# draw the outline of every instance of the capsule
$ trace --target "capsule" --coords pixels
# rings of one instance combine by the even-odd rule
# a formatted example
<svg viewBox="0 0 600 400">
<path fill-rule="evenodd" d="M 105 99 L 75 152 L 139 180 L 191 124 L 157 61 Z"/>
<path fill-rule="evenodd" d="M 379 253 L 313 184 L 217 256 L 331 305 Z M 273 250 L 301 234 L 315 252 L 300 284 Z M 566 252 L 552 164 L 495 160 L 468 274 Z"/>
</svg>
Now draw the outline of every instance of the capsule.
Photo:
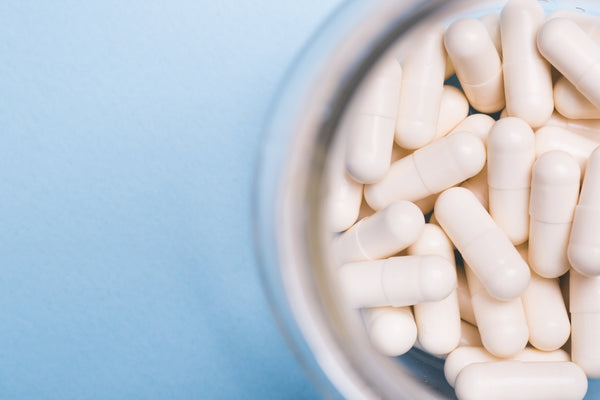
<svg viewBox="0 0 600 400">
<path fill-rule="evenodd" d="M 471 296 L 466 277 L 464 267 L 457 267 L 457 292 L 461 319 L 467 322 L 472 325 L 476 326 L 477 325 L 473 311 L 471 300 Z"/>
<path fill-rule="evenodd" d="M 476 363 L 501 361 L 502 359 L 494 356 L 482 347 L 478 346 L 467 346 L 457 348 L 447 356 L 444 366 L 444 372 L 446 379 L 451 386 L 455 386 L 456 379 L 460 372 L 467 366 Z M 562 350 L 558 350 L 549 352 L 540 351 L 530 347 L 526 348 L 514 356 L 507 359 L 511 360 L 527 362 L 566 362 L 570 361 L 569 354 Z"/>
<path fill-rule="evenodd" d="M 589 378 L 600 378 L 600 337 L 600 276 L 592 277 L 586 277 L 571 269 L 569 278 L 570 284 L 569 292 L 570 296 L 571 330 L 571 355 L 574 362 L 581 366 Z"/>
<path fill-rule="evenodd" d="M 595 107 L 600 107 L 600 46 L 574 22 L 566 18 L 554 18 L 544 24 L 538 34 L 537 41 L 539 50 L 544 57 L 578 89 Z"/>
<path fill-rule="evenodd" d="M 535 148 L 536 158 L 540 158 L 544 154 L 548 152 L 558 150 L 566 152 L 576 160 L 579 166 L 582 176 L 585 171 L 590 154 L 598 147 L 598 143 L 583 136 L 572 132 L 571 130 L 556 126 L 546 126 L 539 129 L 535 135 Z"/>
<path fill-rule="evenodd" d="M 465 270 L 470 289 L 472 306 L 483 345 L 492 354 L 498 357 L 508 357 L 513 356 L 524 349 L 528 342 L 529 332 L 522 302 L 520 297 L 507 301 L 500 301 L 490 296 L 477 277 L 469 267 L 465 266 Z"/>
<path fill-rule="evenodd" d="M 523 243 L 528 240 L 529 222 L 529 203 L 531 174 L 535 156 L 535 137 L 531 128 L 520 118 L 509 117 L 497 121 L 489 134 L 487 146 L 488 154 L 487 162 L 489 193 L 489 207 L 491 216 L 504 231 L 515 245 Z"/>
<path fill-rule="evenodd" d="M 446 53 L 443 44 L 443 26 L 422 32 L 419 43 L 417 43 L 402 64 L 403 70 L 398 116 L 396 126 L 395 140 L 398 145 L 407 149 L 416 149 L 425 145 L 435 138 L 437 124 L 444 83 Z"/>
<path fill-rule="evenodd" d="M 456 288 L 456 274 L 454 266 L 448 261 L 442 257 L 433 255 L 425 256 L 408 256 L 394 257 L 382 260 L 360 262 L 344 264 L 338 270 L 338 275 L 341 293 L 354 308 L 387 306 L 400 307 L 431 301 L 439 301 L 447 297 Z"/>
<path fill-rule="evenodd" d="M 503 59 L 503 71 L 506 99 L 506 108 L 509 116 L 521 118 L 533 127 L 538 127 L 544 124 L 550 117 L 554 109 L 552 80 L 550 66 L 540 54 L 536 45 L 536 33 L 545 22 L 545 12 L 536 0 L 510 0 L 504 7 L 501 13 L 501 35 Z"/>
<path fill-rule="evenodd" d="M 451 131 L 462 121 L 468 116 L 469 110 L 469 104 L 464 94 L 460 90 L 453 86 L 445 85 L 443 90 L 440 108 L 436 130 L 435 139 L 438 139 L 446 135 Z"/>
<path fill-rule="evenodd" d="M 480 18 L 480 20 L 483 24 L 499 55 L 501 59 L 502 57 L 501 31 L 500 26 L 500 13 L 491 13 L 485 15 Z"/>
<path fill-rule="evenodd" d="M 422 211 L 414 204 L 407 201 L 398 201 L 378 212 L 357 222 L 354 226 L 336 238 L 334 246 L 335 253 L 340 264 L 351 262 L 372 260 L 386 258 L 395 254 L 411 245 L 419 238 L 423 230 L 425 220 Z"/>
<path fill-rule="evenodd" d="M 345 163 L 349 175 L 356 181 L 360 183 L 374 183 L 383 177 L 389 168 L 394 138 L 395 126 L 398 109 L 402 74 L 401 66 L 395 59 L 387 60 L 373 71 L 357 95 L 356 103 L 351 108 L 353 114 L 349 117 L 351 121 L 347 141 Z"/>
<path fill-rule="evenodd" d="M 453 129 L 451 133 L 456 132 L 460 132 L 462 131 L 472 133 L 479 137 L 485 145 L 487 142 L 487 138 L 490 131 L 495 122 L 493 118 L 485 114 L 476 113 L 468 116 Z"/>
<path fill-rule="evenodd" d="M 519 297 L 525 290 L 528 284 L 530 275 L 529 266 L 521 257 L 504 232 L 496 224 L 472 192 L 466 189 L 457 187 L 447 190 L 439 196 L 435 206 L 435 212 L 437 219 L 441 226 L 481 281 L 491 296 L 499 300 L 508 301 Z"/>
<path fill-rule="evenodd" d="M 505 107 L 504 83 L 502 71 L 502 63 L 494 44 L 486 29 L 485 25 L 479 20 L 471 18 L 462 18 L 452 23 L 446 31 L 444 38 L 445 47 L 456 71 L 457 76 L 470 103 L 475 109 L 486 113 L 497 112 Z"/>
<path fill-rule="evenodd" d="M 573 84 L 563 77 L 561 77 L 556 82 L 554 86 L 554 97 L 555 107 L 558 112 L 565 117 L 571 119 L 596 119 L 600 118 L 600 109 L 594 105 L 584 96 L 577 90 Z"/>
<path fill-rule="evenodd" d="M 566 9 L 560 9 L 553 12 L 549 15 L 547 19 L 550 20 L 556 18 L 568 18 L 574 22 L 587 34 L 597 43 L 600 43 L 600 18 L 583 12 L 570 10 Z"/>
<path fill-rule="evenodd" d="M 600 129 L 600 119 L 568 119 L 555 112 L 549 120 L 547 121 L 546 126 L 560 127 L 561 128 L 566 129 L 576 134 L 584 137 L 600 145 L 600 139 L 598 132 Z"/>
<path fill-rule="evenodd" d="M 461 319 L 461 335 L 459 343 L 459 346 L 463 347 L 466 346 L 476 346 L 480 347 L 483 346 L 479 332 L 477 327 Z"/>
<path fill-rule="evenodd" d="M 565 400 L 582 400 L 586 394 L 588 383 L 584 373 L 579 366 L 571 362 L 538 362 L 500 361 L 496 362 L 475 363 L 465 367 L 457 377 L 455 386 L 456 394 L 459 400 Z"/>
<path fill-rule="evenodd" d="M 575 209 L 570 239 L 567 252 L 569 261 L 572 267 L 580 273 L 586 275 L 591 276 L 600 275 L 600 150 L 598 147 L 590 156 L 582 186 L 578 204 Z"/>
<path fill-rule="evenodd" d="M 415 201 L 440 192 L 477 174 L 483 167 L 485 163 L 485 148 L 482 142 L 473 134 L 465 132 L 456 132 L 415 151 L 410 155 L 394 163 L 384 178 L 377 183 L 366 186 L 364 194 L 366 200 L 372 208 L 378 210 L 398 200 Z"/>
<path fill-rule="evenodd" d="M 371 342 L 376 349 L 381 353 L 388 356 L 398 356 L 403 354 L 410 350 L 415 343 L 417 336 L 417 328 L 410 307 L 380 307 L 366 310 L 366 322 L 368 334 Z"/>
<path fill-rule="evenodd" d="M 570 267 L 567 257 L 567 250 L 573 217 L 579 194 L 580 169 L 576 160 L 566 152 L 555 150 L 543 154 L 535 163 L 533 168 L 531 189 L 530 210 L 529 262 L 532 269 L 538 274 L 546 278 L 556 278 L 567 272 Z"/>
<path fill-rule="evenodd" d="M 445 298 L 436 302 L 425 302 L 414 305 L 414 314 L 418 330 L 418 341 L 425 351 L 435 355 L 447 354 L 458 346 L 461 336 L 461 329 L 460 316 L 457 292 L 456 288 Z M 408 248 L 408 254 L 416 256 L 423 255 L 439 255 L 448 261 L 454 266 L 454 253 L 452 244 L 440 227 L 432 224 L 426 224 L 419 239 Z"/>
<path fill-rule="evenodd" d="M 331 149 L 328 154 L 325 170 L 324 185 L 323 214 L 325 218 L 326 229 L 330 232 L 339 232 L 344 231 L 352 226 L 356 221 L 358 217 L 362 201 L 363 193 L 363 185 L 353 180 L 347 173 L 344 162 L 346 142 L 345 135 L 341 135 L 343 130 L 336 134 Z"/>
</svg>

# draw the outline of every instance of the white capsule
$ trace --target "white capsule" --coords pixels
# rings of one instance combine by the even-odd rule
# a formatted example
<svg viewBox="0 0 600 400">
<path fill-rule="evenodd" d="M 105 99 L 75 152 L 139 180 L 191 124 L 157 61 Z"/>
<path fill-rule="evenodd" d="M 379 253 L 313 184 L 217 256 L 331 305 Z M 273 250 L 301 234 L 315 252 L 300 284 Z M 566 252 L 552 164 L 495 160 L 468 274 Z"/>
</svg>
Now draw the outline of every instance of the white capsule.
<svg viewBox="0 0 600 400">
<path fill-rule="evenodd" d="M 422 33 L 420 40 L 414 47 L 402 64 L 403 72 L 395 140 L 398 145 L 407 149 L 418 149 L 433 140 L 435 136 L 443 89 L 445 70 L 445 60 L 446 56 L 443 44 L 443 26 L 436 29 L 430 29 Z"/>
<path fill-rule="evenodd" d="M 530 206 L 529 262 L 532 269 L 541 276 L 547 278 L 556 278 L 567 272 L 570 267 L 567 257 L 567 250 L 573 217 L 579 194 L 580 169 L 576 160 L 567 153 L 559 150 L 555 150 L 543 154 L 534 164 L 532 176 Z"/>
<path fill-rule="evenodd" d="M 383 177 L 389 168 L 394 138 L 395 126 L 398 109 L 402 72 L 400 64 L 394 59 L 390 59 L 377 66 L 368 77 L 356 95 L 355 102 L 351 108 L 351 112 L 346 150 L 345 164 L 348 172 L 353 179 L 361 183 L 374 183 Z"/>
<path fill-rule="evenodd" d="M 585 375 L 579 366 L 570 362 L 537 362 L 501 361 L 499 362 L 477 363 L 465 367 L 457 377 L 455 388 L 457 397 L 461 400 L 578 400 L 583 399 L 586 393 L 588 384 Z"/>
<path fill-rule="evenodd" d="M 371 342 L 378 351 L 387 356 L 398 356 L 403 354 L 410 350 L 415 343 L 417 336 L 417 328 L 410 307 L 380 307 L 366 310 L 366 319 L 367 329 Z"/>
<path fill-rule="evenodd" d="M 584 96 L 577 90 L 577 88 L 564 77 L 560 77 L 556 82 L 554 86 L 554 97 L 555 107 L 558 112 L 565 117 L 571 119 L 596 119 L 600 118 L 600 109 L 595 106 Z"/>
<path fill-rule="evenodd" d="M 600 275 L 600 147 L 592 152 L 589 158 L 585 176 L 583 182 L 578 204 L 575 210 L 568 249 L 568 258 L 572 267 L 580 273 L 590 276 Z"/>
<path fill-rule="evenodd" d="M 329 152 L 325 168 L 324 186 L 323 213 L 328 231 L 333 232 L 339 232 L 344 231 L 352 226 L 356 221 L 359 214 L 363 193 L 363 185 L 353 180 L 347 173 L 344 162 L 346 142 L 345 135 L 341 135 L 342 130 L 336 134 Z"/>
<path fill-rule="evenodd" d="M 582 367 L 588 377 L 596 379 L 600 377 L 600 326 L 600 276 L 592 277 L 588 277 L 581 275 L 571 268 L 570 275 L 570 292 L 571 332 L 571 354 L 573 361 Z"/>
<path fill-rule="evenodd" d="M 547 19 L 550 20 L 556 18 L 568 18 L 574 22 L 587 34 L 597 43 L 600 43 L 600 18 L 583 12 L 565 9 L 560 9 L 553 12 L 549 15 Z"/>
<path fill-rule="evenodd" d="M 467 346 L 476 346 L 480 347 L 483 346 L 479 332 L 477 327 L 461 319 L 461 337 L 458 345 L 462 347 Z"/>
<path fill-rule="evenodd" d="M 374 209 L 380 209 L 398 200 L 404 200 L 415 201 L 440 192 L 477 174 L 483 167 L 485 163 L 485 148 L 482 142 L 473 134 L 465 132 L 456 132 L 415 151 L 410 155 L 394 163 L 384 178 L 380 181 L 374 184 L 366 186 L 364 195 L 367 202 Z"/>
<path fill-rule="evenodd" d="M 466 277 L 464 270 L 464 267 L 457 267 L 457 292 L 461 319 L 475 326 L 477 325 L 473 311 L 471 300 L 471 296 Z"/>
<path fill-rule="evenodd" d="M 472 192 L 466 189 L 457 187 L 447 190 L 439 196 L 435 206 L 435 212 L 438 222 L 463 256 L 465 262 L 469 264 L 488 291 L 490 295 L 499 300 L 509 300 L 517 298 L 524 292 L 528 284 L 530 274 L 528 265 L 521 257 L 504 232 L 496 224 Z"/>
<path fill-rule="evenodd" d="M 508 357 L 513 356 L 524 349 L 528 342 L 529 332 L 522 302 L 520 297 L 507 301 L 500 301 L 490 296 L 477 277 L 469 267 L 465 265 L 465 270 L 471 294 L 471 302 L 483 345 L 492 354 L 498 357 Z"/>
<path fill-rule="evenodd" d="M 428 256 L 410 256 L 394 257 L 383 260 L 369 261 L 345 264 L 339 268 L 338 275 L 341 292 L 350 305 L 357 308 L 388 306 L 401 307 L 431 301 L 438 301 L 447 297 L 456 288 L 456 274 L 454 266 L 442 257 L 432 255 Z"/>
<path fill-rule="evenodd" d="M 452 23 L 445 32 L 444 41 L 447 52 L 456 70 L 456 74 L 471 105 L 476 109 L 482 112 L 496 112 L 505 107 L 504 84 L 501 60 L 492 40 L 487 32 L 485 25 L 479 20 L 471 18 L 462 18 Z"/>
<path fill-rule="evenodd" d="M 496 222 L 506 233 L 511 240 L 513 244 L 517 245 L 527 241 L 529 228 L 529 203 L 531 172 L 535 157 L 535 137 L 533 131 L 526 122 L 519 118 L 509 117 L 497 121 L 489 134 L 487 146 L 488 154 L 487 164 L 489 192 L 489 205 L 490 213 Z"/>
<path fill-rule="evenodd" d="M 466 118 L 469 112 L 469 104 L 463 92 L 453 86 L 445 85 L 442 95 L 439 115 L 436 130 L 435 139 L 438 139 L 446 135 L 451 131 L 462 121 Z"/>
<path fill-rule="evenodd" d="M 526 121 L 530 126 L 537 127 L 543 125 L 550 117 L 554 107 L 552 81 L 550 66 L 538 51 L 536 44 L 536 35 L 539 28 L 545 23 L 545 12 L 536 0 L 510 0 L 504 7 L 501 13 L 501 34 L 503 58 L 503 70 L 506 99 L 506 108 L 509 116 L 518 117 Z"/>
<path fill-rule="evenodd" d="M 456 288 L 445 298 L 436 302 L 425 302 L 414 305 L 414 314 L 418 329 L 418 341 L 424 350 L 435 355 L 447 354 L 457 346 L 461 337 L 460 313 Z M 432 224 L 426 224 L 419 239 L 408 248 L 408 254 L 417 256 L 422 255 L 437 255 L 444 258 L 454 265 L 454 253 L 452 244 L 440 227 Z"/>
<path fill-rule="evenodd" d="M 372 260 L 386 258 L 393 255 L 406 248 L 417 240 L 422 233 L 425 222 L 423 214 L 415 204 L 407 201 L 398 201 L 378 212 L 357 222 L 354 226 L 336 238 L 334 244 L 334 251 L 340 264 L 351 262 Z"/>
<path fill-rule="evenodd" d="M 458 374 L 467 366 L 476 363 L 501 361 L 503 359 L 494 356 L 482 347 L 478 346 L 466 346 L 464 347 L 459 347 L 449 354 L 446 359 L 444 366 L 444 372 L 446 379 L 450 385 L 454 387 Z M 527 362 L 566 362 L 570 361 L 569 354 L 562 350 L 558 350 L 549 352 L 540 351 L 530 347 L 526 348 L 512 357 L 504 360 L 511 360 Z"/>
<path fill-rule="evenodd" d="M 473 133 L 474 134 L 481 139 L 484 144 L 486 144 L 488 135 L 491 129 L 495 122 L 493 118 L 488 115 L 484 114 L 477 113 L 468 116 L 453 129 L 451 133 L 464 131 L 465 132 Z"/>
<path fill-rule="evenodd" d="M 462 187 L 471 191 L 477 198 L 486 210 L 489 208 L 489 190 L 487 174 L 487 169 L 488 168 L 484 167 L 481 172 L 461 184 L 461 188 Z"/>
<path fill-rule="evenodd" d="M 531 278 L 528 288 L 522 296 L 522 301 L 529 330 L 529 342 L 538 349 L 544 351 L 551 351 L 559 349 L 565 344 L 570 335 L 570 325 L 568 313 L 562 297 L 562 293 L 557 278 L 551 279 L 543 278 L 534 273 Z"/>
<path fill-rule="evenodd" d="M 595 107 L 600 107 L 600 46 L 574 22 L 566 18 L 554 18 L 545 23 L 539 31 L 537 39 L 538 47 L 541 54 L 580 91 Z"/>
<path fill-rule="evenodd" d="M 502 58 L 501 30 L 500 25 L 500 13 L 491 13 L 485 15 L 480 18 L 481 21 L 484 25 L 500 57 Z"/>
<path fill-rule="evenodd" d="M 566 129 L 578 135 L 582 136 L 595 143 L 600 145 L 600 136 L 598 133 L 600 130 L 600 119 L 568 119 L 556 112 L 555 112 L 549 120 L 547 121 L 546 126 L 560 127 L 561 128 Z"/>
<path fill-rule="evenodd" d="M 563 151 L 569 154 L 577 161 L 582 175 L 585 172 L 588 160 L 590 155 L 598 145 L 595 141 L 588 139 L 581 135 L 574 133 L 570 130 L 556 126 L 546 126 L 539 129 L 535 135 L 535 146 L 536 158 L 540 158 L 544 154 L 548 152 L 558 150 Z"/>
</svg>

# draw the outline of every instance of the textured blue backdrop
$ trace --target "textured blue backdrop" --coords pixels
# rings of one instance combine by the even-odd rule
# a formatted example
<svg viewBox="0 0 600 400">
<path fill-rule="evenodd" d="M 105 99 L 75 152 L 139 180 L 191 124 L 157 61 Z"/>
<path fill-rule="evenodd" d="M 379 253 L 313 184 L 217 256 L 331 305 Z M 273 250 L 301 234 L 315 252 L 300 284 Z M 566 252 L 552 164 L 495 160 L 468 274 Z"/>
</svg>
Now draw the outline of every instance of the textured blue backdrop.
<svg viewBox="0 0 600 400">
<path fill-rule="evenodd" d="M 298 50 L 339 0 L 263 1 L 142 1 L 91 0 L 85 1 L 4 1 L 0 3 L 0 275 L 0 399 L 75 399 L 310 398 L 314 396 L 271 319 L 256 273 L 250 219 L 251 176 L 260 140 L 260 124 L 277 84 Z"/>
</svg>

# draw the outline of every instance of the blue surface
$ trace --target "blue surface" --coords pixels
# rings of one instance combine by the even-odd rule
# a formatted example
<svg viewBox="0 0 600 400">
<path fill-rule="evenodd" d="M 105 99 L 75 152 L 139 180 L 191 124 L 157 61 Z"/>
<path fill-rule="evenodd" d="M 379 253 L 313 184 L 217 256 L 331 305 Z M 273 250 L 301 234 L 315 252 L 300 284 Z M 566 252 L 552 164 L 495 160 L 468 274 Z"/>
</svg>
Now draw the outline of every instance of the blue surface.
<svg viewBox="0 0 600 400">
<path fill-rule="evenodd" d="M 273 323 L 257 277 L 251 230 L 251 179 L 259 142 L 260 125 L 279 80 L 304 42 L 339 0 L 279 1 L 121 1 L 90 0 L 80 1 L 10 1 L 0 3 L 0 253 L 3 259 L 0 280 L 0 399 L 78 399 L 312 398 L 316 397 Z"/>
</svg>

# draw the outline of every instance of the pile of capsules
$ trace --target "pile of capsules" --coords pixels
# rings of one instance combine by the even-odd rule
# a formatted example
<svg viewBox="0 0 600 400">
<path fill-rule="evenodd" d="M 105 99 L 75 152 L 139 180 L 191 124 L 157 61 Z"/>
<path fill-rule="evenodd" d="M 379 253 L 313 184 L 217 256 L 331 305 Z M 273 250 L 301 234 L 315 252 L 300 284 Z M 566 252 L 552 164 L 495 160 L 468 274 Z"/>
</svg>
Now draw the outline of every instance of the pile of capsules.
<svg viewBox="0 0 600 400">
<path fill-rule="evenodd" d="M 427 29 L 402 60 L 392 57 L 377 64 L 358 91 L 330 153 L 324 176 L 327 188 L 324 207 L 329 232 L 335 232 L 331 247 L 336 263 L 336 277 L 342 297 L 354 308 L 361 310 L 372 344 L 385 355 L 398 356 L 414 346 L 445 359 L 444 374 L 460 400 L 473 399 L 583 399 L 590 378 L 600 378 L 600 147 L 600 25 L 600 18 L 576 11 L 558 10 L 547 16 L 536 0 L 509 0 L 499 14 L 459 19 L 440 29 Z M 460 85 L 444 85 L 454 74 Z"/>
</svg>

